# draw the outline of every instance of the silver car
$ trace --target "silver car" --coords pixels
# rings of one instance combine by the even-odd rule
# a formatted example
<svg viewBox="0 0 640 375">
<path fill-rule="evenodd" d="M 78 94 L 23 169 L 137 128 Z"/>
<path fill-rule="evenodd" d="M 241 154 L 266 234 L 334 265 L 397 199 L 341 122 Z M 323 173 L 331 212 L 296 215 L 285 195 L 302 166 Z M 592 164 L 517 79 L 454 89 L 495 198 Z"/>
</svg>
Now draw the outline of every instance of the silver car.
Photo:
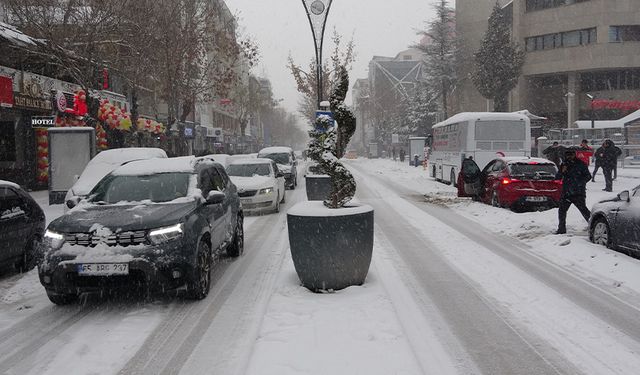
<svg viewBox="0 0 640 375">
<path fill-rule="evenodd" d="M 605 200 L 598 203 L 593 207 L 589 225 L 589 234 L 591 242 L 624 252 L 631 256 L 640 258 L 640 186 L 638 186 L 630 191 L 624 191 L 619 194 L 613 199 Z"/>
</svg>

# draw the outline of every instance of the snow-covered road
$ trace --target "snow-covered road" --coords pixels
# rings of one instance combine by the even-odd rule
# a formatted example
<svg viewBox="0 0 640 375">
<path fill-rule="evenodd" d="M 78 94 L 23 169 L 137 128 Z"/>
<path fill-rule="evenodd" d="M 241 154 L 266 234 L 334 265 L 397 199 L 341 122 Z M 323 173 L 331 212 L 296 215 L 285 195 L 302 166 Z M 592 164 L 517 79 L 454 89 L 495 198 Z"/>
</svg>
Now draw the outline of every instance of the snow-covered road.
<svg viewBox="0 0 640 375">
<path fill-rule="evenodd" d="M 302 180 L 299 189 L 287 192 L 287 202 L 280 213 L 245 220 L 246 254 L 238 259 L 223 258 L 216 264 L 211 292 L 205 300 L 197 302 L 168 298 L 142 303 L 133 296 L 105 299 L 91 295 L 75 306 L 57 307 L 48 301 L 34 271 L 21 275 L 0 275 L 0 374 L 285 374 L 635 374 L 640 367 L 640 261 L 587 243 L 576 212 L 570 211 L 569 228 L 573 235 L 551 237 L 556 211 L 520 214 L 468 201 L 455 201 L 450 187 L 434 182 L 415 170 L 386 161 L 347 161 L 358 182 L 358 199 L 374 207 L 376 220 L 374 254 L 366 284 L 330 294 L 314 294 L 299 286 L 288 249 L 285 210 L 305 198 Z M 48 222 L 62 212 L 60 205 L 46 208 Z M 620 186 L 632 185 L 621 175 Z M 46 207 L 43 196 L 35 197 Z"/>
</svg>

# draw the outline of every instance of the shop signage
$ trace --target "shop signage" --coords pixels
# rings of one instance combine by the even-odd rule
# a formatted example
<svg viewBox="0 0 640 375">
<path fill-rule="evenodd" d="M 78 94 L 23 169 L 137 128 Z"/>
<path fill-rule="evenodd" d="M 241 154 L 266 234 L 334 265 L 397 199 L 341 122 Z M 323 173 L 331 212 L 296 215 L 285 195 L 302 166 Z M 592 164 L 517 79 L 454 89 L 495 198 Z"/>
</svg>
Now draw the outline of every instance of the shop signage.
<svg viewBox="0 0 640 375">
<path fill-rule="evenodd" d="M 62 91 L 57 91 L 54 98 L 56 109 L 60 112 L 65 112 L 67 108 L 67 101 L 66 97 Z"/>
<path fill-rule="evenodd" d="M 13 87 L 13 81 L 12 77 L 6 76 L 0 76 L 0 107 L 13 107 L 14 102 Z"/>
<path fill-rule="evenodd" d="M 50 100 L 42 98 L 35 98 L 19 94 L 14 94 L 14 105 L 17 107 L 21 107 L 30 109 L 45 110 L 50 111 L 52 108 Z"/>
<path fill-rule="evenodd" d="M 55 125 L 55 117 L 53 116 L 32 116 L 31 119 L 31 123 L 32 127 L 37 128 L 47 127 L 51 127 Z"/>
<path fill-rule="evenodd" d="M 640 109 L 640 100 L 633 100 L 623 101 L 600 99 L 594 99 L 591 104 L 594 109 L 616 109 L 626 111 L 634 111 Z"/>
</svg>

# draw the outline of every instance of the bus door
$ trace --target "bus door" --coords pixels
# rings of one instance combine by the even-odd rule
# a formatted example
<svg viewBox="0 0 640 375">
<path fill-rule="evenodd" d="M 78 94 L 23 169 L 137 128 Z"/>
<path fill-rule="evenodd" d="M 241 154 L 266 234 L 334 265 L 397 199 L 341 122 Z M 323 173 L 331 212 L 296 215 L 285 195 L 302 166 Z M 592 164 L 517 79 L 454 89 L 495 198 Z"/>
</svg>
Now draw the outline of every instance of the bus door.
<svg viewBox="0 0 640 375">
<path fill-rule="evenodd" d="M 484 193 L 484 188 L 483 184 L 482 173 L 475 161 L 471 158 L 465 158 L 462 162 L 461 172 L 458 178 L 458 196 L 463 197 L 481 197 Z"/>
</svg>

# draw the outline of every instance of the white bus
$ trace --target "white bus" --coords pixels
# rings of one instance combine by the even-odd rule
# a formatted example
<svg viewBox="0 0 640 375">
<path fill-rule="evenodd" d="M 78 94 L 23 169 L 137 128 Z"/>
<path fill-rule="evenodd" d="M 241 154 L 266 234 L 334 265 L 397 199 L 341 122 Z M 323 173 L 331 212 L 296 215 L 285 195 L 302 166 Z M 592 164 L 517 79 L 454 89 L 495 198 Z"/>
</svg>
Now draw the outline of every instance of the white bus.
<svg viewBox="0 0 640 375">
<path fill-rule="evenodd" d="M 428 159 L 430 176 L 437 180 L 455 185 L 464 158 L 472 157 L 481 169 L 498 156 L 531 156 L 531 129 L 530 120 L 526 115 L 514 113 L 478 112 L 458 113 L 444 121 L 433 126 L 431 152 Z"/>
</svg>

